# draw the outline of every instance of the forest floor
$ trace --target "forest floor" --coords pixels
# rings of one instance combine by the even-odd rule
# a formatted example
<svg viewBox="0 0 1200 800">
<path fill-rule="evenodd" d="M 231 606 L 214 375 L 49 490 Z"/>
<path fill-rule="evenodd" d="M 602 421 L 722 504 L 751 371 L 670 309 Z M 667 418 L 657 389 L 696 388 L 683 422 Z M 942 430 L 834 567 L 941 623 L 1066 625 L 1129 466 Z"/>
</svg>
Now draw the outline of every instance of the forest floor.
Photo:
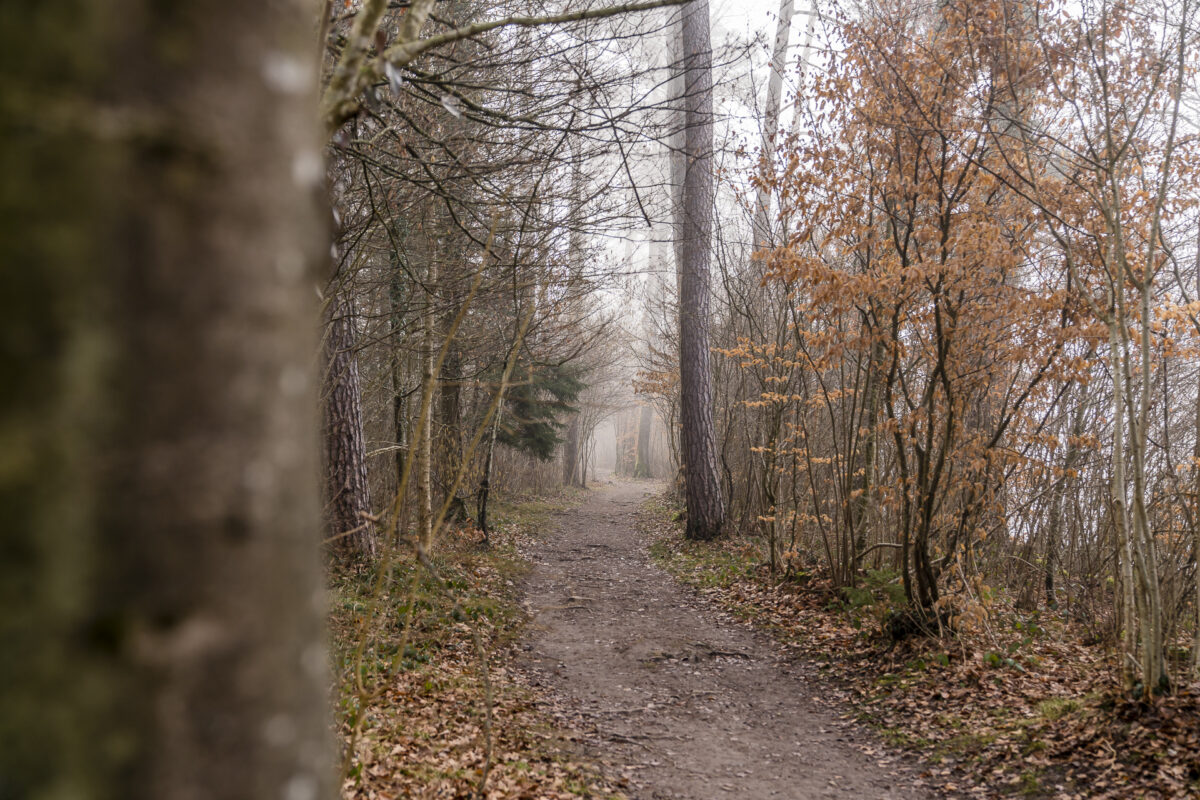
<svg viewBox="0 0 1200 800">
<path fill-rule="evenodd" d="M 992 599 L 975 625 L 943 638 L 912 636 L 897 643 L 882 632 L 887 614 L 897 606 L 898 577 L 883 570 L 867 570 L 858 587 L 838 592 L 818 572 L 795 566 L 784 574 L 772 574 L 762 561 L 762 542 L 737 531 L 714 542 L 689 542 L 683 537 L 677 511 L 661 496 L 644 503 L 638 518 L 638 531 L 658 564 L 710 605 L 765 632 L 819 691 L 813 701 L 840 719 L 852 719 L 874 731 L 892 751 L 909 752 L 925 765 L 919 774 L 934 795 L 951 798 L 1053 797 L 1057 799 L 1200 798 L 1200 683 L 1177 687 L 1172 694 L 1145 701 L 1127 696 L 1117 684 L 1114 647 L 1095 636 L 1094 628 L 1053 610 L 1019 611 L 1005 593 L 979 584 L 978 591 Z"/>
<path fill-rule="evenodd" d="M 684 541 L 675 510 L 646 483 L 617 481 L 592 490 L 498 500 L 491 547 L 480 547 L 478 530 L 449 530 L 433 552 L 432 571 L 398 552 L 386 570 L 341 573 L 332 578 L 330 619 L 345 800 L 485 798 L 499 800 L 944 797 L 1167 798 L 1200 797 L 1200 684 L 1145 704 L 1115 692 L 1110 648 L 1085 644 L 1065 619 L 996 606 L 983 633 L 889 644 L 879 631 L 888 588 L 868 573 L 860 593 L 846 597 L 803 570 L 782 578 L 763 569 L 759 544 L 736 533 L 709 544 Z"/>
<path fill-rule="evenodd" d="M 803 664 L 789 657 L 772 640 L 686 590 L 654 563 L 638 519 L 653 483 L 619 482 L 595 490 L 582 506 L 559 518 L 557 532 L 537 542 L 531 572 L 525 581 L 527 609 L 534 621 L 527 627 L 518 664 L 543 699 L 539 707 L 554 715 L 561 727 L 578 730 L 585 756 L 620 774 L 627 794 L 636 800 L 740 798 L 910 798 L 930 796 L 915 764 L 888 752 L 872 732 L 819 706 L 814 698 L 823 688 L 808 681 Z"/>
<path fill-rule="evenodd" d="M 522 609 L 522 580 L 529 567 L 517 551 L 534 549 L 557 517 L 583 502 L 588 493 L 568 491 L 549 495 L 497 498 L 494 503 L 495 526 L 490 547 L 480 547 L 480 532 L 468 526 L 447 529 L 431 553 L 431 570 L 416 563 L 407 550 L 389 555 L 390 567 L 381 575 L 374 569 L 344 572 L 331 577 L 329 615 L 338 737 L 341 755 L 343 800 L 575 800 L 579 798 L 623 799 L 622 781 L 583 757 L 574 741 L 582 735 L 562 726 L 539 706 L 538 698 L 513 669 L 514 645 L 529 621 Z"/>
</svg>

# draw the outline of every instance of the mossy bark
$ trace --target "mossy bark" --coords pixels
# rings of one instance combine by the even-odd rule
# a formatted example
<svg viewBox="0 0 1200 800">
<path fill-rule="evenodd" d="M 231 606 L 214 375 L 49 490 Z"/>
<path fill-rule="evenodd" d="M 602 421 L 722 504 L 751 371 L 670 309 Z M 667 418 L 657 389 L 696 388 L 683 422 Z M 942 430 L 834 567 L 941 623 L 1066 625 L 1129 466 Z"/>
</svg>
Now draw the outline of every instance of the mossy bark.
<svg viewBox="0 0 1200 800">
<path fill-rule="evenodd" d="M 0 33 L 0 161 L 5 177 L 0 195 L 0 342 L 0 514 L 0 798 L 240 798 L 332 796 L 324 721 L 325 658 L 320 630 L 313 326 L 313 215 L 320 161 L 312 90 L 312 9 L 302 2 L 21 2 L 8 8 Z"/>
</svg>

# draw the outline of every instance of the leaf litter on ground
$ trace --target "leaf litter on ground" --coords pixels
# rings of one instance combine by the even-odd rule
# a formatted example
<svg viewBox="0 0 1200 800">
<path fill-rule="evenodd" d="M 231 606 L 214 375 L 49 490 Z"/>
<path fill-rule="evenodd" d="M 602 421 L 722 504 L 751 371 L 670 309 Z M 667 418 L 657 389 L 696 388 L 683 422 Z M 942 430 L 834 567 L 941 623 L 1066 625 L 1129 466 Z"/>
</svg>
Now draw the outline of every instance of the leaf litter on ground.
<svg viewBox="0 0 1200 800">
<path fill-rule="evenodd" d="M 1084 646 L 1085 635 L 1062 616 L 1050 612 L 1022 613 L 1002 599 L 988 609 L 989 624 L 982 629 L 941 637 L 911 637 L 893 643 L 881 631 L 881 621 L 851 607 L 827 580 L 813 574 L 773 575 L 761 562 L 759 543 L 737 534 L 711 542 L 690 542 L 683 537 L 677 511 L 665 497 L 656 497 L 643 507 L 639 523 L 658 562 L 678 579 L 723 610 L 772 635 L 781 647 L 809 666 L 818 689 L 813 698 L 843 718 L 867 724 L 878 733 L 880 744 L 867 750 L 896 749 L 916 754 L 929 766 L 924 776 L 942 795 L 963 797 L 1180 798 L 1200 796 L 1200 684 L 1194 683 L 1151 703 L 1129 700 L 1118 689 L 1113 649 L 1102 645 Z"/>
<path fill-rule="evenodd" d="M 480 547 L 481 533 L 470 528 L 447 530 L 431 556 L 442 579 L 456 597 L 450 597 L 412 557 L 400 558 L 382 585 L 380 601 L 363 643 L 359 640 L 375 576 L 351 571 L 332 577 L 330 623 L 336 681 L 337 731 L 345 767 L 340 795 L 346 800 L 485 798 L 489 800 L 573 800 L 577 798 L 623 798 L 621 778 L 607 778 L 601 766 L 585 760 L 571 741 L 579 738 L 535 691 L 520 681 L 510 668 L 511 647 L 526 620 L 520 606 L 523 563 L 517 555 L 516 540 L 531 537 L 548 514 L 571 506 L 579 497 L 569 494 L 548 498 L 527 498 L 498 509 L 501 521 L 488 548 Z M 486 673 L 481 667 L 474 639 L 476 630 L 487 657 Z"/>
</svg>

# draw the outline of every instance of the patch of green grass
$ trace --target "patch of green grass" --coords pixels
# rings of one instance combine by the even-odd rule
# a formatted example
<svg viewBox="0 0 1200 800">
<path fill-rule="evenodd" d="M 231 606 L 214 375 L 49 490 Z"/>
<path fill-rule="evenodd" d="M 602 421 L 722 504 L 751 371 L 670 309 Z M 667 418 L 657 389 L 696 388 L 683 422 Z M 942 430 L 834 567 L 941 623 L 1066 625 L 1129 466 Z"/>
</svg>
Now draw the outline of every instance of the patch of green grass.
<svg viewBox="0 0 1200 800">
<path fill-rule="evenodd" d="M 586 496 L 586 490 L 571 488 L 560 490 L 552 494 L 529 497 L 493 497 L 489 507 L 489 515 L 495 525 L 499 527 L 512 526 L 530 528 L 535 528 L 549 521 L 553 516 L 578 506 Z"/>
<path fill-rule="evenodd" d="M 1082 703 L 1077 699 L 1073 698 L 1051 698 L 1037 703 L 1037 711 L 1041 716 L 1049 720 L 1057 720 L 1077 711 L 1082 707 Z"/>
<path fill-rule="evenodd" d="M 585 795 L 590 793 L 590 787 L 588 783 L 577 778 L 569 777 L 564 782 L 564 788 L 571 793 L 578 795 Z"/>
<path fill-rule="evenodd" d="M 471 626 L 483 634 L 488 647 L 504 646 L 520 635 L 526 616 L 519 604 L 519 581 L 529 567 L 520 557 L 510 536 L 494 536 L 491 548 L 479 548 L 471 534 L 448 532 L 437 544 L 430 555 L 437 577 L 407 553 L 396 553 L 386 574 L 381 576 L 365 569 L 333 575 L 329 588 L 334 669 L 342 676 L 342 691 L 353 695 L 356 684 L 376 685 L 397 673 L 427 670 L 451 644 L 470 637 Z M 501 533 L 518 524 L 535 525 L 578 502 L 579 497 L 564 494 L 537 500 L 497 503 L 506 516 L 497 515 L 497 528 Z M 342 705 L 349 713 L 357 703 L 348 698 Z M 364 624 L 367 634 L 363 644 L 359 640 Z M 357 672 L 357 680 L 348 679 Z"/>
<path fill-rule="evenodd" d="M 1024 771 L 1020 776 L 1020 781 L 1018 785 L 1018 791 L 1021 795 L 1028 796 L 1035 796 L 1043 794 L 1043 789 L 1038 772 L 1033 770 Z"/>
<path fill-rule="evenodd" d="M 945 713 L 935 714 L 935 719 L 940 726 L 952 730 L 960 729 L 966 726 L 966 721 L 960 717 L 953 714 Z"/>
<path fill-rule="evenodd" d="M 860 708 L 853 713 L 853 718 L 856 722 L 868 725 L 876 725 L 879 721 L 879 717 L 878 713 L 868 708 Z"/>
<path fill-rule="evenodd" d="M 746 576 L 752 562 L 742 554 L 730 550 L 719 543 L 658 540 L 650 544 L 651 557 L 670 574 L 695 588 L 722 588 L 730 586 Z"/>
<path fill-rule="evenodd" d="M 976 756 L 980 753 L 989 745 L 996 741 L 998 737 L 995 732 L 977 733 L 964 733 L 953 736 L 939 742 L 935 747 L 935 752 L 944 756 L 952 756 L 958 758 L 964 758 Z"/>
<path fill-rule="evenodd" d="M 888 672 L 880 675 L 875 681 L 876 685 L 881 688 L 887 689 L 891 689 L 898 686 L 904 686 L 908 684 L 903 675 L 896 673 Z"/>
<path fill-rule="evenodd" d="M 930 745 L 930 740 L 925 738 L 916 736 L 902 728 L 887 726 L 876 726 L 876 730 L 881 739 L 888 745 L 899 748 L 918 749 L 924 749 Z"/>
<path fill-rule="evenodd" d="M 1037 753 L 1044 752 L 1048 747 L 1045 742 L 1038 740 L 1032 740 L 1022 748 L 1022 755 L 1027 756 Z"/>
</svg>

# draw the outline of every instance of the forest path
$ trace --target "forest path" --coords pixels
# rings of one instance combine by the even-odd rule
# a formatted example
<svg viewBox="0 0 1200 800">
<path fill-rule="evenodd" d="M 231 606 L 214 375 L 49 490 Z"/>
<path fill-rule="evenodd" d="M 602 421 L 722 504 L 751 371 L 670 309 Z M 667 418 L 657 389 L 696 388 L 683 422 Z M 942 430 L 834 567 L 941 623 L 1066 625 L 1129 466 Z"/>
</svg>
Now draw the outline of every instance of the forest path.
<svg viewBox="0 0 1200 800">
<path fill-rule="evenodd" d="M 816 708 L 809 699 L 814 689 L 766 638 L 706 607 L 651 562 L 646 543 L 635 529 L 635 515 L 643 499 L 658 487 L 650 483 L 619 483 L 602 486 L 582 506 L 561 516 L 557 530 L 541 541 L 527 585 L 527 603 L 535 618 L 524 641 L 520 665 L 532 683 L 553 696 L 558 711 L 588 733 L 583 744 L 588 755 L 616 767 L 630 778 L 632 800 L 699 800 L 781 798 L 912 798 L 928 796 L 909 771 L 892 759 L 873 760 L 850 744 L 861 733 Z"/>
</svg>

